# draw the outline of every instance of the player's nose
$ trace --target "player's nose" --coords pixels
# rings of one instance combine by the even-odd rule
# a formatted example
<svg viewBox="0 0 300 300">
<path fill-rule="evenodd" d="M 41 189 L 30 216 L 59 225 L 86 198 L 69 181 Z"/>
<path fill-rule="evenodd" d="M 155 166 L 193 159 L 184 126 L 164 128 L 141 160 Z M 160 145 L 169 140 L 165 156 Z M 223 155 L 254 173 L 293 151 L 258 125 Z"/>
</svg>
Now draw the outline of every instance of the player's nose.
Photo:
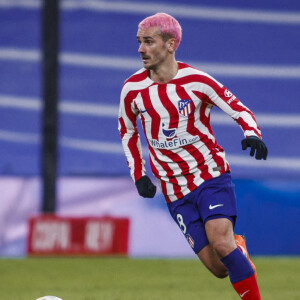
<svg viewBox="0 0 300 300">
<path fill-rule="evenodd" d="M 145 51 L 143 44 L 142 42 L 139 46 L 138 51 L 138 53 L 144 53 Z"/>
</svg>

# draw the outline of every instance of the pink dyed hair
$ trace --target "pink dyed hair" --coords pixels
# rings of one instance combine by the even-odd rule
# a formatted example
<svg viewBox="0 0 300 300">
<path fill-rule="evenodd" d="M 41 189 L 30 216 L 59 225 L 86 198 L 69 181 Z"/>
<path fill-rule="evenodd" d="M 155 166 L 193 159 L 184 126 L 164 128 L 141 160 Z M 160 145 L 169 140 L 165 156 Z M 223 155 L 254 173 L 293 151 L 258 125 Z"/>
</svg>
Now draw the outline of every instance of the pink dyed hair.
<svg viewBox="0 0 300 300">
<path fill-rule="evenodd" d="M 147 29 L 151 27 L 159 27 L 161 34 L 163 38 L 171 38 L 169 37 L 175 38 L 175 50 L 177 49 L 180 43 L 182 35 L 182 30 L 180 25 L 178 21 L 173 17 L 172 16 L 165 13 L 156 13 L 156 14 L 148 17 L 141 21 L 138 26 L 138 29 Z"/>
</svg>

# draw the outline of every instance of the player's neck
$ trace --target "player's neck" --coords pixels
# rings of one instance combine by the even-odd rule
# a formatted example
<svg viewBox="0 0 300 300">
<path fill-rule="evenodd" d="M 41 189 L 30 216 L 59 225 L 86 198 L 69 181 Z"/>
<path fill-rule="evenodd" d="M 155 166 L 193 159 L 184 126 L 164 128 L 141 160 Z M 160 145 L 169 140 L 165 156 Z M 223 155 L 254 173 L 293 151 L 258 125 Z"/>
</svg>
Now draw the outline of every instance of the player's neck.
<svg viewBox="0 0 300 300">
<path fill-rule="evenodd" d="M 153 69 L 150 70 L 149 75 L 152 81 L 162 84 L 166 83 L 173 79 L 176 75 L 178 71 L 178 64 L 175 59 L 176 58 L 174 58 L 169 61 L 164 62 L 164 63 L 159 65 L 157 68 Z"/>
</svg>

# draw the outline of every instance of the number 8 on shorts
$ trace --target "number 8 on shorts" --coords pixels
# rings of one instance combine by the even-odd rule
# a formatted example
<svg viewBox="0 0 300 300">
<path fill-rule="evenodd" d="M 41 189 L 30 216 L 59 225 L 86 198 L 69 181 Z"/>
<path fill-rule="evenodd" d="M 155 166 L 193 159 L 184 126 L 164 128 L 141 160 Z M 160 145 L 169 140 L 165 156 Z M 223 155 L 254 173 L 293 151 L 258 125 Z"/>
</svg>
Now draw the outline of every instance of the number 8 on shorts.
<svg viewBox="0 0 300 300">
<path fill-rule="evenodd" d="M 181 214 L 177 214 L 176 216 L 178 223 L 179 226 L 183 233 L 186 234 L 186 226 L 183 221 L 183 218 Z"/>
</svg>

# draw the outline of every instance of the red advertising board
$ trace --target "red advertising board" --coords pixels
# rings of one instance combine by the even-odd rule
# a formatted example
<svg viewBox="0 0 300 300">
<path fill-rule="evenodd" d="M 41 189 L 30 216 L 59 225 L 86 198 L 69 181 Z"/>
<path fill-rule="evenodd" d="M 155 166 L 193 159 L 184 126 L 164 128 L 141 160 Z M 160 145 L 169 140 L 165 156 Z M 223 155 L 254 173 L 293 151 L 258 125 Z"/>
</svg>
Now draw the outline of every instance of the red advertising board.
<svg viewBox="0 0 300 300">
<path fill-rule="evenodd" d="M 30 218 L 29 223 L 29 232 L 27 244 L 27 250 L 29 255 L 43 255 L 47 256 L 52 255 L 128 255 L 128 249 L 129 223 L 129 218 L 118 218 L 106 216 L 104 217 L 61 217 L 53 215 L 43 215 Z"/>
</svg>

